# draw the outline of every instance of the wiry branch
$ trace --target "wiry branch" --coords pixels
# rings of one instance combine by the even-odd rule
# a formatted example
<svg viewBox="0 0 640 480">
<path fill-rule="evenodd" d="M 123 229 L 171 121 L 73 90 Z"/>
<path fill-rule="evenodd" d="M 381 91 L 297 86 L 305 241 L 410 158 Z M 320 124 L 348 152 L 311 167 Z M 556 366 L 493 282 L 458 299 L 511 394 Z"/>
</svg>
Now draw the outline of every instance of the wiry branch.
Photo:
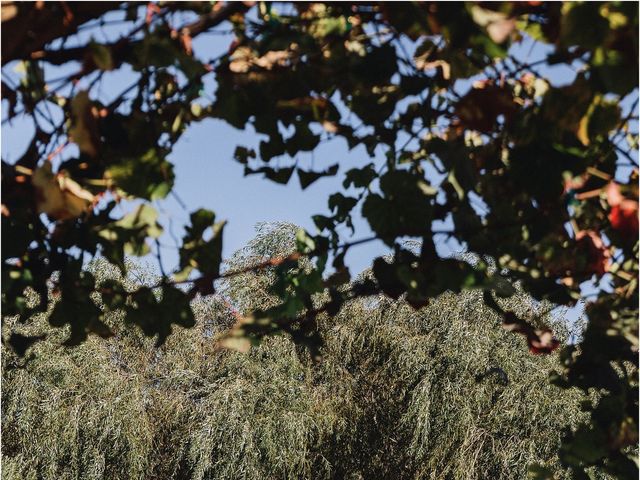
<svg viewBox="0 0 640 480">
<path fill-rule="evenodd" d="M 55 65 L 62 65 L 70 61 L 80 61 L 85 63 L 85 68 L 80 72 L 83 76 L 96 68 L 90 57 L 87 45 L 71 48 L 52 50 L 44 50 L 45 44 L 59 36 L 56 36 L 46 41 L 38 48 L 23 49 L 25 53 L 5 54 L 4 43 L 5 39 L 4 30 L 5 25 L 3 23 L 3 65 L 6 61 L 19 58 L 36 60 L 42 60 Z M 179 28 L 181 34 L 192 38 L 214 27 L 227 20 L 235 14 L 245 12 L 251 7 L 243 2 L 232 2 L 227 5 L 202 16 L 194 22 Z M 124 37 L 114 42 L 103 45 L 110 50 L 115 64 L 122 62 L 124 55 L 134 43 L 132 37 L 144 28 L 144 22 Z M 64 35 L 76 32 L 74 30 Z M 115 7 L 110 6 L 107 11 Z"/>
<path fill-rule="evenodd" d="M 228 4 L 219 9 L 215 9 L 209 13 L 201 16 L 199 19 L 194 22 L 184 26 L 179 30 L 182 34 L 194 37 L 205 31 L 215 27 L 224 21 L 228 20 L 232 16 L 238 13 L 243 13 L 247 11 L 251 8 L 253 2 L 245 2 L 235 1 Z"/>
<path fill-rule="evenodd" d="M 244 274 L 261 271 L 272 267 L 276 267 L 283 264 L 296 261 L 304 257 L 311 257 L 328 252 L 328 248 L 318 248 L 306 253 L 296 252 L 283 256 L 270 258 L 262 262 L 238 269 L 225 272 L 215 276 L 210 275 L 198 277 L 197 278 L 170 282 L 173 284 L 187 284 L 196 283 L 200 281 L 214 281 L 216 280 L 230 278 Z M 372 236 L 343 244 L 335 248 L 335 250 L 345 249 L 373 241 L 378 237 Z M 165 278 L 164 280 L 150 288 L 158 288 L 167 283 Z"/>
<path fill-rule="evenodd" d="M 62 38 L 74 34 L 80 25 L 88 21 L 99 17 L 109 11 L 117 9 L 121 6 L 121 2 L 2 2 L 2 65 L 14 60 L 31 58 L 31 52 L 41 51 L 45 45 L 58 38 Z"/>
</svg>

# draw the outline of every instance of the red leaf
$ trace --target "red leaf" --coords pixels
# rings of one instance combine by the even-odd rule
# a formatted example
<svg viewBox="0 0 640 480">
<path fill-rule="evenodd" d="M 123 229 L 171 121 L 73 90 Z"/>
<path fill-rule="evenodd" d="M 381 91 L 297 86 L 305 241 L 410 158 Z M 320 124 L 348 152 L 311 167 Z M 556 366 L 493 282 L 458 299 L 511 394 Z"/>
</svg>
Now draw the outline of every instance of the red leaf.
<svg viewBox="0 0 640 480">
<path fill-rule="evenodd" d="M 526 337 L 530 352 L 534 354 L 547 354 L 551 353 L 559 347 L 560 343 L 554 336 L 552 331 L 548 328 L 536 329 L 529 323 L 517 317 L 513 312 L 508 311 L 504 313 L 503 326 L 506 330 L 524 335 Z"/>
<path fill-rule="evenodd" d="M 602 275 L 608 271 L 610 263 L 611 252 L 604 244 L 599 234 L 591 229 L 586 231 L 581 231 L 576 234 L 576 241 L 578 249 L 577 254 L 585 255 L 587 259 L 586 271 Z"/>
<path fill-rule="evenodd" d="M 613 229 L 617 231 L 624 236 L 634 239 L 638 238 L 639 229 L 638 206 L 638 201 L 626 198 L 621 194 L 619 185 L 612 181 L 608 186 L 606 191 L 608 203 L 612 207 L 608 217 Z"/>
<path fill-rule="evenodd" d="M 559 347 L 560 343 L 553 335 L 552 331 L 549 329 L 543 329 L 541 330 L 535 330 L 527 335 L 527 339 L 530 352 L 534 354 L 547 354 L 551 353 Z"/>
<path fill-rule="evenodd" d="M 509 91 L 500 87 L 493 85 L 489 82 L 482 82 L 475 85 L 457 104 L 455 108 L 455 113 L 463 127 L 482 132 L 490 132 L 495 127 L 498 117 L 504 116 L 504 121 L 508 123 L 516 112 L 517 108 L 512 95 Z"/>
</svg>

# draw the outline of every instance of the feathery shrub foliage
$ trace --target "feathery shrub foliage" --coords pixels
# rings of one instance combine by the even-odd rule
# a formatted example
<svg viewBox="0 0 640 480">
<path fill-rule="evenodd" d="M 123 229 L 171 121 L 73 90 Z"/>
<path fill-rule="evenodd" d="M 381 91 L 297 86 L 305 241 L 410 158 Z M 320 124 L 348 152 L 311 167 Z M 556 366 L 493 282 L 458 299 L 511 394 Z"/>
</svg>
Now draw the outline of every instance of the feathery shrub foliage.
<svg viewBox="0 0 640 480">
<path fill-rule="evenodd" d="M 176 331 L 159 350 L 137 330 L 112 318 L 117 337 L 109 340 L 92 339 L 75 348 L 61 348 L 57 330 L 33 348 L 34 356 L 26 364 L 6 348 L 3 353 L 2 438 L 3 479 L 258 479 L 309 478 L 382 479 L 524 479 L 530 462 L 556 463 L 555 454 L 563 429 L 570 428 L 580 417 L 579 394 L 551 386 L 546 378 L 558 364 L 557 356 L 532 356 L 521 337 L 504 331 L 494 313 L 483 306 L 480 292 L 447 293 L 417 312 L 401 301 L 380 297 L 355 300 L 336 317 L 324 317 L 319 325 L 324 341 L 322 362 L 313 362 L 305 351 L 283 336 L 270 337 L 246 354 L 222 350 L 216 347 L 216 336 L 234 324 L 233 305 L 243 311 L 269 303 L 269 272 L 236 277 L 221 288 L 223 295 L 196 300 L 197 327 Z M 255 241 L 231 259 L 232 266 L 246 265 L 261 257 L 285 252 L 292 243 L 289 226 L 263 227 Z M 533 320 L 546 310 L 522 294 L 506 301 L 517 314 Z M 93 267 L 98 276 L 118 275 L 99 263 Z M 45 314 L 28 332 L 46 331 Z M 143 273 L 130 283 L 153 281 Z"/>
</svg>

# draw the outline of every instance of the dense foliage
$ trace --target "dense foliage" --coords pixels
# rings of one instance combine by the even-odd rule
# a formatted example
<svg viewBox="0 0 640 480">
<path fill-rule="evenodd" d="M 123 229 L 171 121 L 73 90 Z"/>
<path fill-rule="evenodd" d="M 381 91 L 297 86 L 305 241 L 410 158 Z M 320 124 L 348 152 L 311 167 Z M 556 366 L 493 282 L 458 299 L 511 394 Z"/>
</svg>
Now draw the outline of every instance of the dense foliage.
<svg viewBox="0 0 640 480">
<path fill-rule="evenodd" d="M 195 328 L 177 330 L 159 350 L 134 327 L 126 327 L 112 314 L 105 320 L 117 333 L 109 340 L 91 339 L 75 349 L 60 348 L 63 331 L 35 346 L 36 357 L 26 364 L 9 350 L 3 353 L 3 477 L 7 479 L 133 479 L 144 478 L 223 479 L 320 478 L 525 479 L 527 465 L 536 461 L 557 466 L 557 447 L 564 430 L 576 425 L 581 416 L 578 391 L 562 391 L 546 382 L 549 372 L 559 366 L 558 356 L 530 356 L 516 337 L 496 327 L 500 318 L 482 304 L 480 291 L 444 295 L 416 313 L 406 302 L 380 297 L 350 301 L 335 317 L 321 316 L 318 324 L 325 342 L 322 362 L 316 363 L 287 337 L 271 337 L 246 355 L 218 349 L 215 339 L 235 322 L 233 311 L 219 298 L 211 297 L 194 303 L 197 319 Z M 254 308 L 271 297 L 267 288 L 273 274 L 243 274 L 242 279 L 224 286 L 227 299 Z M 284 244 L 285 234 L 264 229 L 256 240 L 232 261 L 237 265 L 251 265 L 260 253 Z M 544 320 L 546 307 L 521 294 L 507 301 L 511 309 L 534 321 Z M 138 266 L 126 287 L 132 289 L 157 280 Z M 118 277 L 118 272 L 101 261 L 90 268 L 99 279 Z M 31 324 L 29 332 L 35 335 L 47 332 L 46 317 Z"/>
<path fill-rule="evenodd" d="M 220 270 L 224 224 L 209 210 L 194 211 L 179 248 L 180 267 L 159 279 L 160 297 L 148 285 L 129 292 L 116 280 L 100 280 L 83 268 L 85 257 L 99 254 L 125 272 L 125 254 L 145 255 L 163 230 L 152 202 L 169 195 L 175 177 L 167 155 L 191 122 L 211 117 L 264 136 L 257 150 L 238 145 L 234 159 L 246 166 L 246 175 L 261 174 L 273 181 L 286 184 L 295 172 L 303 187 L 346 168 L 343 190 L 328 197 L 329 214 L 314 216 L 319 234 L 300 233 L 295 254 L 261 261 L 254 269 L 277 266 L 271 290 L 277 301 L 244 313 L 222 344 L 242 349 L 271 333 L 285 332 L 317 356 L 322 342 L 319 314 L 339 315 L 349 302 L 380 293 L 421 308 L 444 292 L 472 288 L 483 289 L 483 301 L 500 315 L 506 328 L 523 336 L 533 353 L 549 353 L 560 345 L 549 329 L 497 304 L 496 297 L 512 297 L 514 280 L 535 299 L 571 306 L 583 297 L 583 282 L 593 280 L 586 310 L 588 324 L 580 345 L 565 346 L 555 384 L 583 389 L 588 420 L 565 438 L 559 456 L 579 479 L 591 465 L 621 478 L 636 478 L 638 466 L 630 450 L 638 441 L 638 261 L 637 134 L 638 8 L 633 2 L 365 3 L 150 3 L 141 9 L 137 3 L 3 3 L 2 65 L 17 61 L 24 74 L 17 85 L 3 73 L 2 88 L 7 121 L 20 114 L 32 117 L 36 132 L 23 157 L 14 163 L 2 162 L 2 317 L 15 316 L 28 323 L 48 307 L 48 289 L 60 296 L 48 317 L 49 325 L 71 327 L 65 345 L 81 344 L 91 332 L 107 338 L 115 332 L 104 316 L 115 311 L 162 345 L 174 325 L 193 326 L 192 298 L 213 294 L 215 281 L 238 273 Z M 344 239 L 354 211 L 360 211 L 376 236 L 394 249 L 394 256 L 373 261 L 372 277 L 351 281 L 343 254 L 366 239 Z M 284 161 L 335 137 L 386 161 L 357 166 L 344 161 L 315 172 Z M 192 39 L 224 22 L 236 35 L 228 53 L 210 61 L 194 55 Z M 113 9 L 122 12 L 124 35 L 112 41 L 65 42 L 78 31 L 100 26 L 100 16 Z M 95 93 L 95 85 L 106 72 L 126 71 L 135 77 L 129 87 L 106 103 Z M 549 46 L 549 55 L 531 64 L 512 54 L 510 48 L 525 37 Z M 477 255 L 475 262 L 441 257 L 434 246 L 439 236 L 454 239 Z M 566 65 L 576 70 L 565 86 L 551 84 L 537 69 L 550 65 Z M 6 331 L 5 339 L 20 354 L 41 337 Z M 43 64 L 71 66 L 71 73 L 57 79 L 45 78 Z M 59 163 L 55 156 L 73 142 L 80 154 Z M 404 236 L 421 240 L 418 252 L 402 247 Z M 136 211 L 122 215 L 118 206 L 135 199 Z M 211 76 L 216 79 L 215 93 L 204 88 Z M 178 289 L 177 282 L 188 282 L 189 290 Z M 41 301 L 26 301 L 32 291 Z"/>
</svg>

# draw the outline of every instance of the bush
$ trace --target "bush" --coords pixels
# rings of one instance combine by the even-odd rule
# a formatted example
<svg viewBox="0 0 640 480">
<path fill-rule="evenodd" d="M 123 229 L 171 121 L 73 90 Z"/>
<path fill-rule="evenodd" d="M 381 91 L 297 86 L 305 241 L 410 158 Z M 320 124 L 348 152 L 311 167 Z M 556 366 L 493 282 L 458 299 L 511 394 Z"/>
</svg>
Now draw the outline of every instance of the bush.
<svg viewBox="0 0 640 480">
<path fill-rule="evenodd" d="M 530 462 L 557 463 L 555 454 L 562 430 L 575 424 L 579 417 L 579 393 L 550 387 L 546 378 L 558 364 L 557 356 L 532 356 L 522 339 L 499 328 L 499 319 L 484 306 L 479 291 L 443 295 L 421 311 L 381 297 L 352 302 L 335 317 L 325 317 L 318 324 L 325 342 L 322 361 L 315 363 L 286 337 L 271 337 L 246 354 L 217 349 L 216 336 L 235 321 L 229 304 L 247 308 L 268 300 L 265 275 L 248 274 L 225 285 L 222 296 L 197 300 L 198 319 L 196 328 L 176 331 L 159 350 L 150 338 L 112 318 L 117 335 L 108 341 L 93 338 L 73 350 L 60 346 L 64 331 L 34 346 L 35 357 L 25 363 L 7 350 L 3 351 L 2 430 L 3 479 L 137 478 L 218 479 L 320 478 L 522 479 Z M 544 308 L 522 295 L 510 300 L 510 307 L 531 320 L 544 315 Z M 234 257 L 236 264 L 254 261 L 262 241 L 270 236 L 268 230 L 245 252 Z M 45 330 L 46 315 L 25 330 L 31 333 Z M 100 275 L 116 275 L 99 263 L 95 268 Z"/>
</svg>

